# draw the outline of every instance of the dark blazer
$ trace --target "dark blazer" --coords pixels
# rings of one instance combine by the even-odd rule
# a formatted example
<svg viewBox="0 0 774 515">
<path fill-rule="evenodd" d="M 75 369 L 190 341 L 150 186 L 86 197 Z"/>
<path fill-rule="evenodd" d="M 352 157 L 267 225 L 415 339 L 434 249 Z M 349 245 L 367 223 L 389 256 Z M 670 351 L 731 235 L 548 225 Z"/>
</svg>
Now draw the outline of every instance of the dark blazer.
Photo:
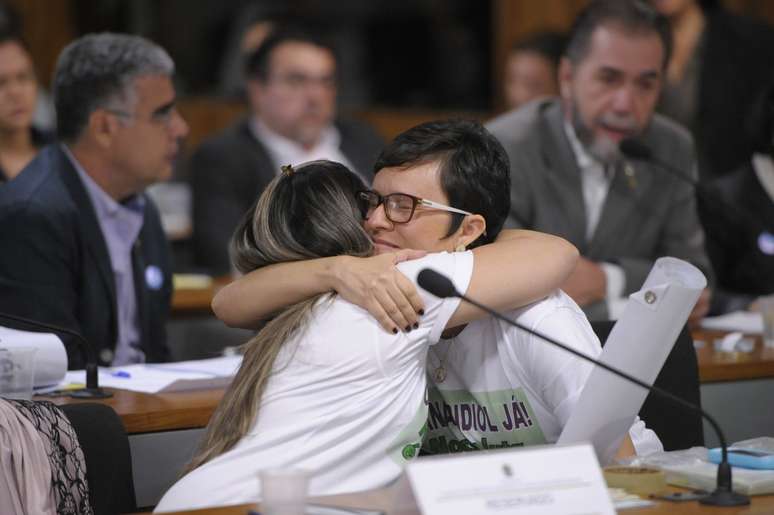
<svg viewBox="0 0 774 515">
<path fill-rule="evenodd" d="M 230 239 L 239 222 L 267 185 L 278 173 L 265 146 L 256 138 L 248 123 L 248 119 L 244 118 L 203 143 L 192 157 L 190 164 L 190 177 L 193 193 L 194 253 L 196 263 L 216 275 L 228 274 L 230 270 L 230 259 L 228 253 Z M 341 150 L 368 184 L 373 176 L 373 165 L 384 143 L 369 126 L 349 121 L 335 124 L 341 135 Z"/>
<path fill-rule="evenodd" d="M 735 15 L 721 8 L 713 8 L 706 12 L 707 21 L 699 71 L 697 112 L 691 129 L 695 137 L 700 172 L 703 179 L 708 179 L 732 172 L 744 164 L 754 150 L 752 141 L 744 129 L 755 102 L 765 86 L 770 83 L 771 74 L 774 69 L 774 30 L 771 26 L 752 19 Z"/>
<path fill-rule="evenodd" d="M 511 214 L 507 226 L 539 230 L 558 235 L 575 244 L 583 256 L 593 261 L 614 263 L 622 267 L 626 280 L 624 295 L 639 290 L 656 258 L 669 255 L 686 260 L 699 267 L 708 277 L 712 274 L 704 246 L 704 236 L 696 211 L 696 204 L 692 187 L 654 165 L 643 162 L 630 162 L 634 172 L 633 182 L 619 171 L 612 180 L 595 233 L 589 242 L 586 237 L 586 216 L 580 173 L 574 153 L 563 129 L 563 112 L 558 99 L 534 102 L 491 121 L 486 126 L 503 145 L 510 159 L 511 171 Z M 695 173 L 693 148 L 687 131 L 656 114 L 641 139 L 653 150 L 656 157 L 688 173 Z M 607 310 L 604 301 L 584 308 L 590 319 L 607 319 Z"/>
<path fill-rule="evenodd" d="M 36 158 L 12 181 L 0 189 L 0 311 L 62 326 L 77 331 L 96 347 L 101 364 L 110 364 L 117 339 L 117 310 L 114 277 L 107 247 L 88 194 L 77 173 L 59 145 L 55 144 L 42 149 Z M 132 255 L 141 331 L 141 345 L 148 361 L 165 361 L 168 357 L 164 325 L 169 311 L 172 289 L 171 272 L 167 242 L 160 223 L 159 215 L 152 201 L 146 196 L 144 223 Z M 77 343 L 65 338 L 70 368 L 82 368 L 83 364 Z M 163 282 L 156 288 L 149 287 L 146 281 L 146 269 L 154 265 L 162 272 Z"/>
<path fill-rule="evenodd" d="M 713 298 L 713 312 L 719 313 L 746 308 L 757 296 L 774 294 L 774 203 L 758 180 L 751 163 L 749 162 L 733 173 L 719 178 L 704 186 L 704 193 L 699 198 L 699 213 L 707 235 L 707 249 L 717 276 L 718 289 Z"/>
</svg>

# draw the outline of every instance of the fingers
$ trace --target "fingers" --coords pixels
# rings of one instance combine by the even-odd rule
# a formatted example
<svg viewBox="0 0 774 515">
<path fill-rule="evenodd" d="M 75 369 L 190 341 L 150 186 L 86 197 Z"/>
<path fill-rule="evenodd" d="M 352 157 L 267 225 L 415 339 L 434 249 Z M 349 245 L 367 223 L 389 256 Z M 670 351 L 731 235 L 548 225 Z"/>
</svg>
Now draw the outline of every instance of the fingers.
<svg viewBox="0 0 774 515">
<path fill-rule="evenodd" d="M 391 331 L 394 328 L 405 331 L 409 331 L 413 327 L 414 321 L 406 318 L 403 312 L 398 306 L 393 297 L 386 289 L 380 288 L 376 288 L 373 292 L 375 300 L 379 307 L 375 309 L 376 313 L 370 311 L 377 319 L 384 328 Z"/>
<path fill-rule="evenodd" d="M 416 286 L 400 272 L 396 272 L 396 278 L 397 286 L 403 299 L 409 304 L 409 308 L 401 308 L 406 314 L 406 309 L 410 309 L 413 314 L 424 314 L 424 304 L 422 299 L 417 290 Z"/>
</svg>

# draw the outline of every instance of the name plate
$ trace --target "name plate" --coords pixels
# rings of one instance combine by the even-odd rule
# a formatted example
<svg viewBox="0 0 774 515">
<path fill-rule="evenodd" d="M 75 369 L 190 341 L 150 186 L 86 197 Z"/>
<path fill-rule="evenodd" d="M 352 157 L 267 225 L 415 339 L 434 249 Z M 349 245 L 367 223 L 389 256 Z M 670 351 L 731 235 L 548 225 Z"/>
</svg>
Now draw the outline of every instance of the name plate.
<svg viewBox="0 0 774 515">
<path fill-rule="evenodd" d="M 423 515 L 518 514 L 614 515 L 615 513 L 594 449 L 588 444 L 561 446 L 538 446 L 513 450 L 471 453 L 463 455 L 423 458 L 409 464 L 406 471 L 414 499 Z"/>
</svg>

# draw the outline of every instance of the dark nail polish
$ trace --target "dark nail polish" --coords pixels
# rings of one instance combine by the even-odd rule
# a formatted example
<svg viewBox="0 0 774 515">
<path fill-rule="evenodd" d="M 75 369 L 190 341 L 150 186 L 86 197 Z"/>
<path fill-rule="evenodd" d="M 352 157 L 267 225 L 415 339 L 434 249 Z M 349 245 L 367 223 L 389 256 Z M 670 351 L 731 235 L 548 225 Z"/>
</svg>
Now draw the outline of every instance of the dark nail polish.
<svg viewBox="0 0 774 515">
<path fill-rule="evenodd" d="M 398 333 L 398 329 L 397 328 L 393 328 L 392 331 L 393 334 L 397 334 Z"/>
<path fill-rule="evenodd" d="M 420 309 L 418 312 L 419 315 L 421 316 L 425 314 L 425 313 L 424 309 Z"/>
<path fill-rule="evenodd" d="M 408 332 L 411 330 L 411 325 L 407 325 L 405 328 L 405 331 Z"/>
<path fill-rule="evenodd" d="M 418 329 L 419 325 L 418 322 L 415 322 L 413 325 L 413 329 Z"/>
</svg>

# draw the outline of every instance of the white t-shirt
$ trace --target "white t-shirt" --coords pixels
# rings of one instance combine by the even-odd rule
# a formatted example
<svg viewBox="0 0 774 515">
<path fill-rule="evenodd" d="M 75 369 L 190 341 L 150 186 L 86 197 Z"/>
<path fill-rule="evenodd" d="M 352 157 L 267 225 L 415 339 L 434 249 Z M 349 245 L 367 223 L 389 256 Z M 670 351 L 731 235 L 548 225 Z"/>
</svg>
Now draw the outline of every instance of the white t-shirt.
<svg viewBox="0 0 774 515">
<path fill-rule="evenodd" d="M 250 431 L 233 448 L 189 473 L 172 486 L 157 506 L 156 511 L 186 510 L 218 505 L 253 502 L 260 498 L 258 472 L 266 468 L 301 468 L 311 471 L 309 495 L 324 495 L 378 488 L 396 479 L 407 461 L 417 455 L 427 418 L 426 391 L 426 359 L 429 345 L 436 343 L 459 303 L 459 299 L 438 299 L 419 289 L 426 307 L 419 328 L 407 333 L 393 334 L 382 329 L 369 313 L 337 297 L 316 306 L 304 331 L 286 343 L 275 363 L 274 370 L 261 401 L 259 416 Z M 397 266 L 414 283 L 419 270 L 430 267 L 450 277 L 460 291 L 467 291 L 473 267 L 473 253 L 436 253 Z"/>
<path fill-rule="evenodd" d="M 593 367 L 590 363 L 516 328 L 491 318 L 471 322 L 456 338 L 441 341 L 430 349 L 428 357 L 428 374 L 432 380 L 434 372 L 442 363 L 447 372 L 445 380 L 429 386 L 429 406 L 428 429 L 422 449 L 430 454 L 513 447 L 556 442 L 575 405 Z M 545 299 L 505 315 L 527 327 L 595 358 L 601 351 L 601 346 L 584 313 L 571 298 L 559 290 Z M 629 433 L 639 455 L 664 450 L 657 436 L 637 418 Z"/>
</svg>

